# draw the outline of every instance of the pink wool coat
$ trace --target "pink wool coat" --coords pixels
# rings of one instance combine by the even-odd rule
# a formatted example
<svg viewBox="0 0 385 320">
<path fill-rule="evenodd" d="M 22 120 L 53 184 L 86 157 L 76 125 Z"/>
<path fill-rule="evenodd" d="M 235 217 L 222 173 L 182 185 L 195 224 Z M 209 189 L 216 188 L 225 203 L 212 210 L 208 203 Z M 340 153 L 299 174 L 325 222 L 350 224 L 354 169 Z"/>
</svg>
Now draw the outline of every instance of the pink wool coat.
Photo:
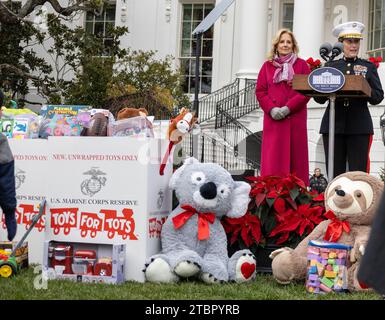
<svg viewBox="0 0 385 320">
<path fill-rule="evenodd" d="M 285 81 L 275 84 L 273 81 L 273 76 L 276 68 L 270 61 L 266 61 L 260 70 L 257 82 L 256 95 L 260 105 L 264 112 L 261 169 L 261 175 L 285 175 L 289 173 L 294 173 L 305 182 L 309 186 L 308 142 L 307 139 L 307 103 L 310 99 L 302 95 L 293 90 L 290 85 Z M 271 117 L 270 112 L 273 107 L 282 107 L 287 106 L 290 110 L 290 114 L 283 120 L 275 120 Z M 305 60 L 298 58 L 293 67 L 295 74 L 309 74 L 310 70 Z"/>
</svg>

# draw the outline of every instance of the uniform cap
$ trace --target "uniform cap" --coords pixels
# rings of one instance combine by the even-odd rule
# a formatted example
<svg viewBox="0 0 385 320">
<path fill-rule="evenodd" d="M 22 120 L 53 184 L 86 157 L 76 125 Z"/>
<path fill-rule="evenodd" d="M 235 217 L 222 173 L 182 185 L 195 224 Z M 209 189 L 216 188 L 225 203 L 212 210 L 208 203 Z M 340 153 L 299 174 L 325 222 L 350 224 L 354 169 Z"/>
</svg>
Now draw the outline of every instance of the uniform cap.
<svg viewBox="0 0 385 320">
<path fill-rule="evenodd" d="M 363 23 L 355 21 L 350 21 L 352 22 L 348 22 L 340 24 L 335 27 L 332 32 L 334 36 L 338 38 L 339 40 L 348 39 L 362 39 L 363 37 L 363 32 L 365 28 L 365 26 Z"/>
</svg>

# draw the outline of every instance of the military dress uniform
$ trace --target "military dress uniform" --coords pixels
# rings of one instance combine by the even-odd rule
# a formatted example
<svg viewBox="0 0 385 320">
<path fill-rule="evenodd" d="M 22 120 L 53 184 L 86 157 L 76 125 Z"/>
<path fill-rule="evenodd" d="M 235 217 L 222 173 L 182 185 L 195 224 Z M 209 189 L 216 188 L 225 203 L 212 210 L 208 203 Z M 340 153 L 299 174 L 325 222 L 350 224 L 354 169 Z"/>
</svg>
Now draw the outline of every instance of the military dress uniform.
<svg viewBox="0 0 385 320">
<path fill-rule="evenodd" d="M 334 160 L 334 177 L 347 171 L 347 162 L 348 164 L 348 171 L 360 171 L 369 172 L 370 164 L 369 153 L 373 135 L 373 125 L 371 116 L 368 107 L 368 102 L 372 105 L 377 105 L 383 100 L 384 94 L 378 74 L 376 66 L 370 61 L 358 58 L 348 58 L 344 57 L 338 60 L 326 62 L 325 66 L 336 68 L 346 75 L 361 75 L 365 77 L 372 89 L 370 98 L 337 98 L 335 105 L 335 137 Z M 328 106 L 323 117 L 320 129 L 320 134 L 322 134 L 326 161 L 326 168 L 328 168 L 329 120 L 329 106 Z M 345 31 L 350 24 L 348 23 L 335 27 Z M 314 98 L 318 102 L 323 103 L 328 99 L 324 98 Z M 349 28 L 347 38 L 355 38 Z M 358 23 L 358 26 L 364 26 Z M 359 34 L 362 34 L 362 28 Z M 337 33 L 341 31 L 337 29 Z"/>
</svg>

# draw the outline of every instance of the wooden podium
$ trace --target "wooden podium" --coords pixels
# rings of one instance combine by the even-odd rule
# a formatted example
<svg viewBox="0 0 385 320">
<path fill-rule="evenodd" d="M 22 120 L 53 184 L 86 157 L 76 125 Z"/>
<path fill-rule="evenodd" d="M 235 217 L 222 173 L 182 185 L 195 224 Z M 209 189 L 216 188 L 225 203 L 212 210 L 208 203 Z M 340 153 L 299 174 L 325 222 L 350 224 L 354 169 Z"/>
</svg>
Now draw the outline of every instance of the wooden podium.
<svg viewBox="0 0 385 320">
<path fill-rule="evenodd" d="M 337 98 L 354 97 L 360 97 L 362 98 L 371 96 L 371 88 L 368 82 L 363 76 L 359 75 L 345 75 L 345 85 L 339 91 L 335 92 Z M 329 97 L 331 94 L 320 93 L 315 91 L 309 86 L 308 81 L 308 75 L 299 74 L 294 76 L 292 86 L 293 89 L 297 91 L 306 96 L 315 97 Z"/>
<path fill-rule="evenodd" d="M 345 85 L 339 90 L 332 93 L 323 93 L 313 90 L 308 83 L 308 75 L 297 74 L 299 75 L 294 75 L 292 86 L 293 89 L 306 96 L 313 97 L 327 97 L 330 101 L 329 127 L 328 170 L 328 177 L 330 182 L 334 177 L 334 146 L 335 124 L 335 100 L 338 98 L 369 98 L 371 95 L 371 87 L 365 78 L 361 75 L 345 75 Z"/>
</svg>

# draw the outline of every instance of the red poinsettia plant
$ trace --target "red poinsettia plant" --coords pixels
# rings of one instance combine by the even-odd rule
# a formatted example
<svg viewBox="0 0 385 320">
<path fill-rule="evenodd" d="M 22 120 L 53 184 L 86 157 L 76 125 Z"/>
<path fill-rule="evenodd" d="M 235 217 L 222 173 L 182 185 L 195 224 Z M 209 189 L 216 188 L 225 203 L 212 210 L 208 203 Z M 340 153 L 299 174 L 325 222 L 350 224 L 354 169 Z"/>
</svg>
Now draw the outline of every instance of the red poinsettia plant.
<svg viewBox="0 0 385 320">
<path fill-rule="evenodd" d="M 380 63 L 383 61 L 382 57 L 378 56 L 380 57 L 369 57 L 369 61 L 370 61 L 375 64 L 376 68 L 379 68 Z"/>
<path fill-rule="evenodd" d="M 318 59 L 315 60 L 311 57 L 306 60 L 307 64 L 308 62 L 309 67 L 311 70 L 312 71 L 316 69 L 321 67 L 322 65 L 320 60 Z"/>
<path fill-rule="evenodd" d="M 303 239 L 322 221 L 327 219 L 323 216 L 325 212 L 323 195 L 308 191 L 303 181 L 294 175 L 292 174 L 283 177 L 276 176 L 254 177 L 247 178 L 251 184 L 251 188 L 250 195 L 251 199 L 247 214 L 240 218 L 223 218 L 222 223 L 229 239 L 230 246 L 236 246 L 241 249 L 248 248 L 254 251 L 260 246 L 264 246 L 268 244 L 281 245 L 294 247 Z"/>
</svg>

